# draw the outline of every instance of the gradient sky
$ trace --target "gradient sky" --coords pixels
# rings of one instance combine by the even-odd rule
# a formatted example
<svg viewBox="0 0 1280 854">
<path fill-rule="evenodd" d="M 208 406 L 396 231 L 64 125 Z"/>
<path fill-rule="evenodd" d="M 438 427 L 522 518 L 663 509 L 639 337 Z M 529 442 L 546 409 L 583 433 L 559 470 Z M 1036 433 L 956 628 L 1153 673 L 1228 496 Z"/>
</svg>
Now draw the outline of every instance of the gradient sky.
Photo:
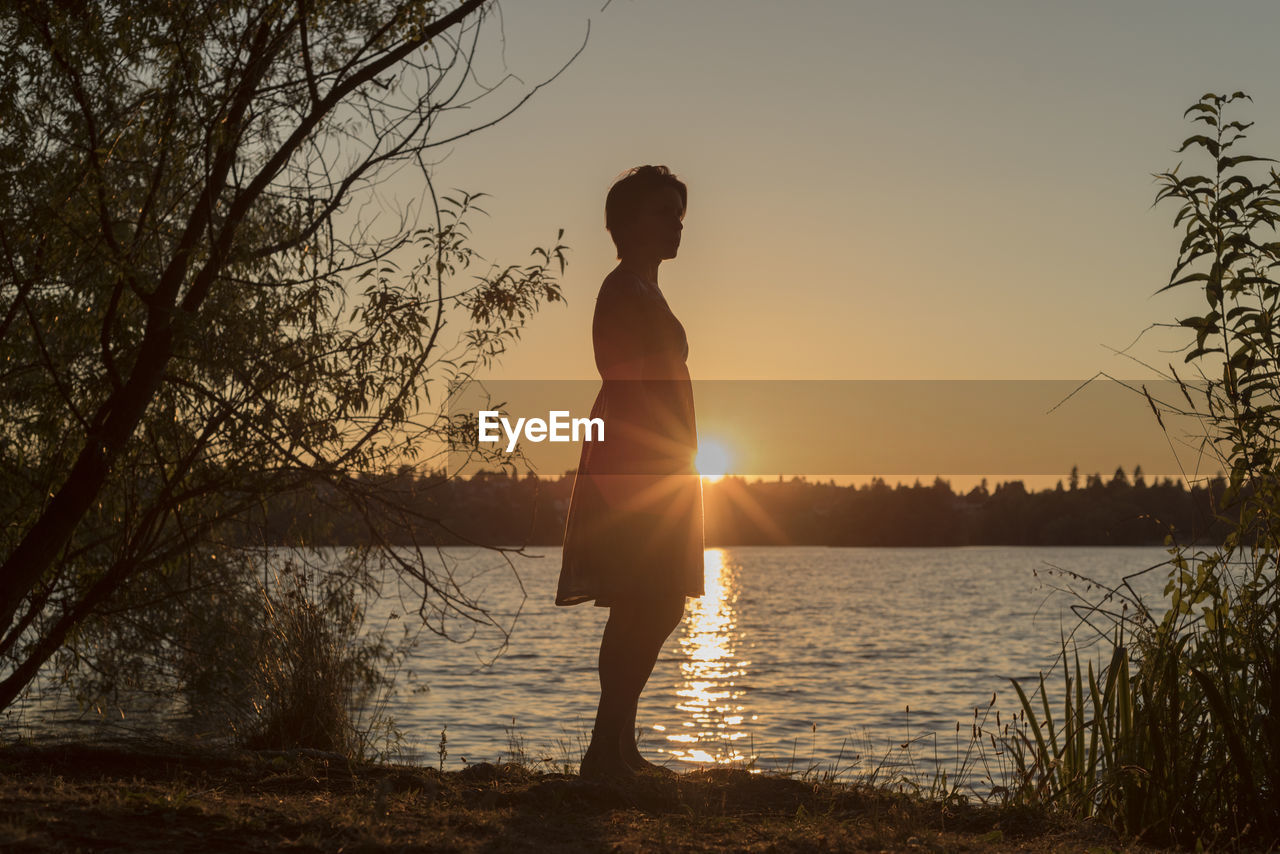
<svg viewBox="0 0 1280 854">
<path fill-rule="evenodd" d="M 1149 324 L 1199 311 L 1196 293 L 1154 295 L 1166 281 L 1177 251 L 1172 208 L 1152 208 L 1155 173 L 1178 163 L 1177 144 L 1193 131 L 1181 113 L 1206 91 L 1246 90 L 1256 99 L 1237 116 L 1257 121 L 1246 152 L 1280 155 L 1280 69 L 1274 57 L 1280 5 L 1273 2 L 908 2 L 751 2 L 720 0 L 505 3 L 490 29 L 478 73 L 492 83 L 508 72 L 529 85 L 553 73 L 591 32 L 581 57 L 513 117 L 459 144 L 434 169 L 438 185 L 489 192 L 490 220 L 475 222 L 477 247 L 494 260 L 512 263 L 563 226 L 572 251 L 564 285 L 569 303 L 541 310 L 495 374 L 506 379 L 594 379 L 589 331 L 595 291 L 615 261 L 601 211 L 605 192 L 619 171 L 640 163 L 666 163 L 689 183 L 690 198 L 681 257 L 662 266 L 660 284 L 688 332 L 695 379 L 1080 379 L 1101 371 L 1132 378 L 1151 374 L 1107 349 L 1127 347 Z M 1132 352 L 1163 365 L 1181 333 L 1149 336 Z M 513 81 L 499 90 L 494 105 L 523 91 Z"/>
</svg>

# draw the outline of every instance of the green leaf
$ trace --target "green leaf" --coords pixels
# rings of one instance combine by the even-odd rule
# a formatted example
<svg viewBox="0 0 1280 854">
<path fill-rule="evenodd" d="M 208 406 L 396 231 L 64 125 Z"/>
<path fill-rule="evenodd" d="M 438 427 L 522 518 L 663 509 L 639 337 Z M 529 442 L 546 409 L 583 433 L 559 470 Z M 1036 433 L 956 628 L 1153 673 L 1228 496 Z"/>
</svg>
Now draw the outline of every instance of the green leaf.
<svg viewBox="0 0 1280 854">
<path fill-rule="evenodd" d="M 1197 103 L 1188 108 L 1183 114 L 1184 118 L 1195 112 L 1202 112 L 1213 116 L 1217 115 L 1218 111 L 1216 108 L 1208 104 L 1202 103 Z"/>
<path fill-rule="evenodd" d="M 1194 135 L 1184 140 L 1176 152 L 1181 153 L 1191 146 L 1196 145 L 1203 147 L 1216 159 L 1219 155 L 1219 143 L 1213 138 L 1203 135 Z"/>
</svg>

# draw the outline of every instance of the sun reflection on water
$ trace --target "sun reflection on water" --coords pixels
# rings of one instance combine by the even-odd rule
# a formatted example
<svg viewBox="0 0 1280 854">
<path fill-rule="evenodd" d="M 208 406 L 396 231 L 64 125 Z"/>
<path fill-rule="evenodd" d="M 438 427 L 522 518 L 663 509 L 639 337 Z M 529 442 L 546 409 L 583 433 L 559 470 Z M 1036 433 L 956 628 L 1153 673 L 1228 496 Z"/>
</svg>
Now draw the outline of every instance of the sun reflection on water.
<svg viewBox="0 0 1280 854">
<path fill-rule="evenodd" d="M 681 682 L 675 691 L 679 698 L 676 707 L 685 716 L 680 725 L 664 733 L 669 755 L 680 762 L 703 765 L 741 762 L 751 759 L 745 752 L 747 733 L 741 726 L 744 720 L 740 683 L 750 662 L 737 658 L 738 633 L 736 604 L 738 596 L 737 565 L 728 561 L 724 549 L 707 549 L 704 553 L 705 595 L 691 602 L 679 639 L 683 659 L 681 663 Z"/>
</svg>

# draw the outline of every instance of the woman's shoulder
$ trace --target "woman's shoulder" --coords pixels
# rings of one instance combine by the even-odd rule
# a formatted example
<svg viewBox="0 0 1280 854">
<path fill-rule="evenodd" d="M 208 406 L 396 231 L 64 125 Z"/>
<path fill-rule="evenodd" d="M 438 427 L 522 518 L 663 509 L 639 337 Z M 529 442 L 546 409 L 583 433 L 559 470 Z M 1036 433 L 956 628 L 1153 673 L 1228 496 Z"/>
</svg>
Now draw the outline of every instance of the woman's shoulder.
<svg viewBox="0 0 1280 854">
<path fill-rule="evenodd" d="M 602 301 L 625 300 L 654 300 L 657 296 L 654 286 L 636 274 L 621 267 L 617 267 L 607 275 L 602 284 L 598 298 Z"/>
</svg>

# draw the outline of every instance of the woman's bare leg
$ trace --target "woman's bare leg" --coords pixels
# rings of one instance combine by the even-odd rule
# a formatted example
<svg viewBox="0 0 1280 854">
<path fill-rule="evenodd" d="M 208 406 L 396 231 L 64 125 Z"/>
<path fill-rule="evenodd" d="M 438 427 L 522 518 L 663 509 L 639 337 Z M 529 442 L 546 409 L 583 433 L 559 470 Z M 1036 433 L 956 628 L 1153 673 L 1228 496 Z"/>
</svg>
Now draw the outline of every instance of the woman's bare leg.
<svg viewBox="0 0 1280 854">
<path fill-rule="evenodd" d="M 613 606 L 602 637 L 599 662 L 601 697 L 591 741 L 582 763 L 582 775 L 587 776 L 632 776 L 635 772 L 631 762 L 639 758 L 634 739 L 634 720 L 636 705 L 666 638 L 678 623 L 683 611 L 683 597 L 677 610 L 675 603 L 625 605 Z"/>
<path fill-rule="evenodd" d="M 606 624 L 601 643 L 598 668 L 601 694 L 591 740 L 581 766 L 581 775 L 592 777 L 629 776 L 633 773 L 623 760 L 618 744 L 633 692 L 638 699 L 638 693 L 633 690 L 635 665 L 633 661 L 640 636 L 640 623 L 621 607 L 614 607 Z"/>
<path fill-rule="evenodd" d="M 656 631 L 652 638 L 653 642 L 652 652 L 648 659 L 648 665 L 641 687 L 646 684 L 663 646 L 666 640 L 679 624 L 684 614 L 684 597 L 655 609 L 653 625 Z M 646 759 L 639 752 L 636 737 L 636 722 L 639 694 L 638 692 L 629 709 L 620 734 L 620 751 L 625 762 L 635 771 L 648 771 L 665 770 Z"/>
<path fill-rule="evenodd" d="M 621 734 L 620 749 L 625 763 L 635 772 L 649 772 L 674 773 L 644 758 L 638 748 L 635 722 L 638 703 L 632 706 L 628 717 L 628 721 Z"/>
</svg>

